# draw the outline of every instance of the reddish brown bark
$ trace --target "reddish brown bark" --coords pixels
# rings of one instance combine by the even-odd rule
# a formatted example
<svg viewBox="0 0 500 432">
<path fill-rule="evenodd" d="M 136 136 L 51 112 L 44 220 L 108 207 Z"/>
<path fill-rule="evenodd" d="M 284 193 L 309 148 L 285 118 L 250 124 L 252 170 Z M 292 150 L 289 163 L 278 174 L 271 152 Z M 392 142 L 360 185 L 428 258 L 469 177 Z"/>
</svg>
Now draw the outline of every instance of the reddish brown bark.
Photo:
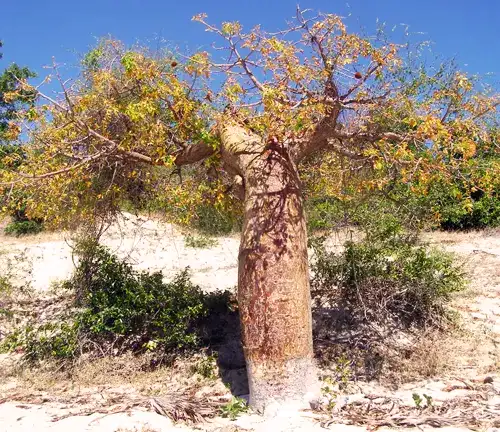
<svg viewBox="0 0 500 432">
<path fill-rule="evenodd" d="M 223 134 L 226 144 L 226 160 L 244 178 L 245 196 L 245 211 L 239 256 L 238 300 L 242 325 L 242 335 L 250 387 L 250 404 L 257 408 L 263 408 L 273 400 L 301 400 L 307 393 L 316 391 L 317 381 L 313 360 L 311 307 L 310 300 L 306 230 L 300 181 L 296 166 L 285 149 L 276 143 L 269 148 L 240 130 L 234 129 Z"/>
</svg>

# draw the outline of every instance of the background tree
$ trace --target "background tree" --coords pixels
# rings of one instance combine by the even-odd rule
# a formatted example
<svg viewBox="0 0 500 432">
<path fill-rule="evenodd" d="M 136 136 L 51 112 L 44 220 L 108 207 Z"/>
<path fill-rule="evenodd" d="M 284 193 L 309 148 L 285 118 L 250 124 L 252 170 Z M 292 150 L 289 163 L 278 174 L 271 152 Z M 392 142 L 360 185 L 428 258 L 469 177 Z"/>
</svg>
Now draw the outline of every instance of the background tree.
<svg viewBox="0 0 500 432">
<path fill-rule="evenodd" d="M 61 99 L 38 92 L 43 103 L 28 118 L 38 121 L 24 150 L 28 156 L 21 166 L 1 170 L 2 187 L 25 190 L 31 195 L 27 206 L 31 215 L 41 215 L 53 225 L 69 224 L 117 212 L 123 199 L 158 188 L 158 171 L 169 170 L 177 175 L 160 190 L 182 221 L 197 202 L 204 200 L 220 206 L 235 207 L 239 196 L 242 200 L 243 220 L 239 258 L 238 297 L 252 405 L 261 408 L 273 399 L 295 400 L 319 389 L 313 357 L 306 228 L 302 191 L 317 182 L 336 194 L 342 192 L 345 171 L 352 173 L 356 190 L 380 190 L 396 179 L 423 193 L 433 181 L 449 182 L 460 173 L 459 167 L 471 160 L 479 147 L 498 152 L 496 128 L 498 97 L 478 89 L 466 75 L 452 70 L 449 74 L 414 66 L 415 59 L 408 59 L 403 48 L 382 37 L 370 38 L 350 33 L 340 18 L 331 14 L 308 17 L 299 9 L 294 22 L 284 31 L 269 33 L 257 27 L 245 34 L 239 22 L 227 22 L 218 27 L 208 23 L 204 14 L 194 17 L 223 43 L 215 53 L 199 52 L 187 57 L 175 52 L 153 55 L 142 49 L 127 50 L 119 42 L 107 40 L 86 56 L 81 79 L 71 84 L 63 83 L 55 67 L 54 74 L 64 88 Z M 487 193 L 498 166 L 498 162 L 485 168 L 473 181 Z M 181 168 L 194 164 L 189 180 L 183 181 Z M 32 91 L 26 83 L 17 91 Z"/>
<path fill-rule="evenodd" d="M 12 167 L 19 166 L 25 155 L 18 139 L 20 128 L 18 122 L 20 115 L 34 106 L 36 93 L 31 89 L 21 89 L 21 83 L 37 75 L 26 67 L 21 67 L 14 63 L 6 68 L 0 75 L 0 169 L 2 166 L 2 161 L 8 167 Z M 7 196 L 9 198 L 7 205 L 9 213 L 15 221 L 21 223 L 24 229 L 28 228 L 38 232 L 41 227 L 40 223 L 33 221 L 29 221 L 25 214 L 25 202 L 23 196 L 17 192 L 8 191 Z M 4 45 L 0 41 L 0 48 Z"/>
<path fill-rule="evenodd" d="M 0 75 L 0 143 L 4 144 L 17 138 L 16 128 L 13 121 L 17 119 L 17 112 L 22 109 L 32 105 L 34 101 L 34 93 L 30 90 L 20 90 L 20 82 L 36 76 L 36 74 L 27 68 L 18 66 L 17 64 L 13 63 L 4 70 Z M 0 49 L 4 44 L 0 42 Z M 9 95 L 15 95 L 15 97 L 9 97 Z M 0 53 L 0 60 L 2 57 L 2 53 Z"/>
</svg>

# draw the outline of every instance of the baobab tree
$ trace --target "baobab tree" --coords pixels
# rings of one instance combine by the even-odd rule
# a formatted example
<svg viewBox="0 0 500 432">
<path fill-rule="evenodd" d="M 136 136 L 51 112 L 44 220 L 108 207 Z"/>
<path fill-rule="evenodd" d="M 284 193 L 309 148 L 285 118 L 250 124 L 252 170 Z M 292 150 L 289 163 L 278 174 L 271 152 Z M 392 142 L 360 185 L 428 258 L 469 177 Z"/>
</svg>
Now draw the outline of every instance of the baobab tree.
<svg viewBox="0 0 500 432">
<path fill-rule="evenodd" d="M 285 30 L 271 33 L 257 27 L 246 33 L 238 22 L 226 22 L 219 26 L 211 25 L 204 14 L 193 17 L 217 38 L 211 52 L 150 54 L 144 49 L 125 49 L 118 41 L 106 40 L 86 56 L 80 80 L 64 83 L 55 65 L 53 76 L 61 81 L 61 98 L 52 97 L 37 88 L 41 104 L 25 113 L 31 132 L 24 162 L 0 173 L 5 196 L 16 187 L 29 193 L 28 214 L 43 217 L 56 226 L 75 220 L 80 221 L 114 210 L 135 185 L 152 186 L 160 166 L 178 174 L 183 167 L 192 164 L 203 179 L 203 192 L 191 181 L 178 183 L 159 192 L 167 195 L 172 202 L 188 208 L 194 196 L 208 196 L 216 205 L 242 199 L 243 223 L 239 255 L 238 300 L 252 406 L 262 408 L 272 400 L 298 400 L 319 390 L 313 356 L 306 227 L 303 200 L 303 173 L 321 174 L 335 188 L 340 159 L 372 173 L 365 186 L 379 189 L 395 175 L 422 190 L 434 179 L 452 179 L 461 163 L 470 163 L 479 147 L 498 151 L 496 128 L 498 97 L 478 89 L 478 84 L 462 73 L 447 66 L 431 70 L 417 64 L 417 59 L 402 54 L 406 48 L 389 42 L 383 37 L 371 38 L 350 33 L 339 16 L 329 14 L 310 17 L 300 9 Z M 492 165 L 474 179 L 476 186 L 488 190 L 496 166 Z M 216 173 L 210 182 L 205 179 L 206 167 Z"/>
</svg>

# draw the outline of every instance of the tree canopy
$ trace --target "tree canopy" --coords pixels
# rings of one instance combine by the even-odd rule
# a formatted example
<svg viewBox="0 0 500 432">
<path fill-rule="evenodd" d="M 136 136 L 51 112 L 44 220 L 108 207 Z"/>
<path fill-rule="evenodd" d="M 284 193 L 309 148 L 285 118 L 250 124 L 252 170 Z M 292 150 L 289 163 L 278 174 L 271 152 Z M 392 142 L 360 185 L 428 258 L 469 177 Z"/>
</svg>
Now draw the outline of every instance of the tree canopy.
<svg viewBox="0 0 500 432">
<path fill-rule="evenodd" d="M 38 91 L 39 104 L 22 112 L 31 129 L 30 141 L 25 146 L 28 157 L 18 170 L 2 170 L 1 176 L 4 187 L 14 184 L 31 190 L 30 213 L 49 217 L 56 226 L 87 210 L 94 213 L 97 206 L 112 210 L 129 194 L 154 184 L 158 166 L 178 170 L 179 166 L 206 159 L 204 170 L 198 170 L 180 188 L 179 181 L 161 185 L 169 199 L 189 210 L 196 200 L 205 198 L 225 206 L 231 198 L 233 172 L 221 163 L 220 144 L 221 125 L 239 125 L 272 145 L 278 143 L 289 150 L 297 163 L 304 160 L 304 177 L 314 187 L 340 194 L 341 160 L 349 160 L 349 171 L 368 170 L 371 174 L 357 188 L 381 188 L 394 178 L 424 192 L 431 181 L 459 176 L 463 166 L 469 166 L 469 178 L 463 180 L 473 187 L 491 191 L 499 166 L 498 158 L 487 165 L 477 154 L 498 154 L 498 97 L 477 79 L 459 71 L 450 63 L 426 67 L 421 57 L 407 46 L 390 43 L 382 33 L 375 37 L 365 37 L 349 32 L 340 17 L 328 14 L 309 17 L 299 10 L 295 20 L 283 31 L 269 33 L 258 27 L 245 32 L 238 22 L 225 22 L 218 27 L 209 23 L 204 14 L 193 17 L 217 37 L 217 51 L 185 55 L 179 52 L 151 53 L 141 48 L 128 49 L 116 40 L 104 40 L 84 57 L 81 78 L 70 83 L 63 82 L 55 66 L 53 77 L 61 81 L 62 98 L 56 99 L 26 84 L 31 73 L 14 65 L 4 73 L 2 81 L 3 128 L 10 136 L 19 132 L 18 123 L 12 122 L 15 103 Z"/>
</svg>

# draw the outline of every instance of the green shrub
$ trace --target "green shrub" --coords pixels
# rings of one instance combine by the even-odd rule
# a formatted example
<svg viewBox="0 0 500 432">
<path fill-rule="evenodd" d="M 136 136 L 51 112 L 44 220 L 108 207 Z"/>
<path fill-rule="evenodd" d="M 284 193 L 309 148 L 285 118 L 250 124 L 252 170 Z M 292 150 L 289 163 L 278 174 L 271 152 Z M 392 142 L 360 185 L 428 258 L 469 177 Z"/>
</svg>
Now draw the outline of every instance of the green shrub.
<svg viewBox="0 0 500 432">
<path fill-rule="evenodd" d="M 7 336 L 0 346 L 0 351 L 6 352 L 14 350 L 20 350 L 23 354 L 23 360 L 32 363 L 40 361 L 50 357 L 59 360 L 72 358 L 76 355 L 78 346 L 78 340 L 79 322 L 69 322 L 71 323 L 60 322 L 46 323 L 41 325 L 29 324 L 22 328 Z"/>
<path fill-rule="evenodd" d="M 105 246 L 94 245 L 81 256 L 73 278 L 64 285 L 78 293 L 79 302 L 85 307 L 79 318 L 82 330 L 90 332 L 95 335 L 108 336 L 122 336 L 132 344 L 134 349 L 142 349 L 154 344 L 162 346 L 166 349 L 193 346 L 197 343 L 197 335 L 195 325 L 207 312 L 204 303 L 204 296 L 200 288 L 190 282 L 187 270 L 182 271 L 170 283 L 165 283 L 161 272 L 150 273 L 134 271 L 131 265 L 111 254 Z"/>
<path fill-rule="evenodd" d="M 456 230 L 479 229 L 490 227 L 496 227 L 500 226 L 500 198 L 497 194 L 489 196 L 485 195 L 472 200 L 470 208 L 466 208 L 463 204 L 447 197 L 441 197 L 439 203 L 435 208 L 440 214 L 440 228 L 447 230 Z"/>
<path fill-rule="evenodd" d="M 200 375 L 205 378 L 210 379 L 216 379 L 217 375 L 217 355 L 209 355 L 203 357 L 197 362 L 192 366 L 191 371 Z"/>
<path fill-rule="evenodd" d="M 248 412 L 248 407 L 247 403 L 243 398 L 237 397 L 233 397 L 230 402 L 225 405 L 221 407 L 221 413 L 222 417 L 228 418 L 233 421 L 237 419 L 241 415 Z"/>
<path fill-rule="evenodd" d="M 0 318 L 2 315 L 9 316 L 13 314 L 9 311 L 7 307 L 7 303 L 9 303 L 11 294 L 13 290 L 12 285 L 9 280 L 7 276 L 0 276 Z"/>
<path fill-rule="evenodd" d="M 5 296 L 9 296 L 13 289 L 12 285 L 9 280 L 8 277 L 4 276 L 0 276 L 0 298 L 2 298 Z"/>
<path fill-rule="evenodd" d="M 305 209 L 307 216 L 307 227 L 310 232 L 330 230 L 337 228 L 346 218 L 347 204 L 336 198 L 330 197 L 324 197 L 320 198 L 312 198 L 306 201 L 305 205 Z"/>
<path fill-rule="evenodd" d="M 185 243 L 186 247 L 195 248 L 209 248 L 213 247 L 217 245 L 217 240 L 211 238 L 204 235 L 195 235 L 189 234 L 185 236 Z"/>
<path fill-rule="evenodd" d="M 6 226 L 4 230 L 5 234 L 18 236 L 33 234 L 37 234 L 43 230 L 43 224 L 38 220 L 14 220 Z"/>
<path fill-rule="evenodd" d="M 232 214 L 221 211 L 214 206 L 208 205 L 199 205 L 196 211 L 197 217 L 194 221 L 194 228 L 208 235 L 218 236 L 223 235 L 227 235 L 241 228 L 241 219 Z"/>
<path fill-rule="evenodd" d="M 406 185 L 398 185 L 392 188 L 391 192 L 374 200 L 379 202 L 377 208 L 383 207 L 392 209 L 400 218 L 403 223 L 410 221 L 419 227 L 438 228 L 449 230 L 460 230 L 481 229 L 500 226 L 500 190 L 496 189 L 491 193 L 486 193 L 481 190 L 472 191 L 462 185 L 458 183 L 443 184 L 439 182 L 430 185 L 426 194 L 418 194 L 414 192 Z M 370 205 L 374 202 L 372 198 Z"/>
<path fill-rule="evenodd" d="M 320 240 L 314 244 L 316 259 L 313 265 L 312 291 L 314 300 L 316 306 L 326 305 L 345 309 L 353 319 L 371 322 L 392 319 L 408 325 L 440 321 L 446 314 L 444 306 L 454 292 L 462 290 L 465 285 L 464 275 L 450 254 L 416 243 L 416 237 L 405 232 L 397 222 L 383 224 L 377 230 L 372 226 L 364 239 L 358 242 L 348 241 L 342 253 L 328 252 Z"/>
<path fill-rule="evenodd" d="M 182 350 L 197 348 L 211 339 L 209 324 L 212 318 L 230 310 L 230 295 L 226 292 L 204 294 L 199 287 L 190 283 L 188 269 L 179 273 L 168 283 L 164 282 L 161 272 L 150 273 L 136 271 L 126 262 L 116 257 L 105 247 L 92 240 L 78 242 L 74 252 L 79 259 L 73 277 L 62 284 L 63 288 L 74 292 L 76 301 L 75 308 L 49 323 L 37 324 L 32 323 L 12 333 L 2 343 L 2 351 L 21 350 L 26 361 L 35 362 L 46 358 L 69 359 L 84 353 L 92 355 L 112 355 L 129 350 L 136 352 L 154 351 L 160 359 L 170 359 Z"/>
<path fill-rule="evenodd" d="M 364 226 L 368 223 L 373 223 L 379 218 L 391 217 L 410 230 L 432 229 L 439 228 L 447 230 L 458 230 L 481 229 L 500 226 L 500 191 L 498 187 L 489 193 L 478 190 L 455 183 L 446 184 L 441 182 L 437 182 L 430 185 L 427 191 L 418 193 L 412 190 L 411 186 L 400 182 L 396 182 L 389 185 L 383 190 L 379 192 L 371 191 L 361 193 L 344 200 L 328 196 L 310 197 L 305 204 L 309 232 L 321 230 L 332 230 L 345 225 Z"/>
<path fill-rule="evenodd" d="M 227 208 L 206 202 L 202 202 L 191 205 L 184 205 L 164 196 L 141 191 L 140 193 L 131 193 L 129 199 L 122 202 L 121 205 L 122 209 L 133 213 L 138 211 L 141 212 L 164 215 L 167 220 L 185 225 L 187 228 L 195 230 L 202 234 L 210 236 L 217 236 L 228 235 L 240 230 L 242 225 L 242 215 L 240 210 L 241 202 Z M 169 177 L 170 173 L 161 175 Z M 160 184 L 155 189 L 161 189 Z M 138 199 L 133 199 L 134 195 Z"/>
<path fill-rule="evenodd" d="M 5 234 L 19 236 L 29 234 L 35 234 L 39 232 L 43 229 L 43 221 L 40 219 L 31 219 L 27 216 L 26 211 L 27 194 L 25 192 L 16 190 L 6 190 L 0 193 L 0 207 L 5 207 L 8 214 L 12 217 L 12 221 L 5 229 Z M 20 166 L 26 155 L 23 146 L 15 144 L 0 143 L 0 169 L 5 168 L 16 168 Z M 5 164 L 6 159 L 10 161 L 8 164 Z"/>
<path fill-rule="evenodd" d="M 381 226 L 387 223 L 397 224 L 411 232 L 434 226 L 436 222 L 433 218 L 431 205 L 426 198 L 410 193 L 402 187 L 392 190 L 392 196 L 374 192 L 359 195 L 350 199 L 342 200 L 332 197 L 311 198 L 306 201 L 305 206 L 307 217 L 307 224 L 309 232 L 327 231 L 336 230 L 343 227 L 348 226 L 366 229 L 373 225 Z"/>
</svg>

